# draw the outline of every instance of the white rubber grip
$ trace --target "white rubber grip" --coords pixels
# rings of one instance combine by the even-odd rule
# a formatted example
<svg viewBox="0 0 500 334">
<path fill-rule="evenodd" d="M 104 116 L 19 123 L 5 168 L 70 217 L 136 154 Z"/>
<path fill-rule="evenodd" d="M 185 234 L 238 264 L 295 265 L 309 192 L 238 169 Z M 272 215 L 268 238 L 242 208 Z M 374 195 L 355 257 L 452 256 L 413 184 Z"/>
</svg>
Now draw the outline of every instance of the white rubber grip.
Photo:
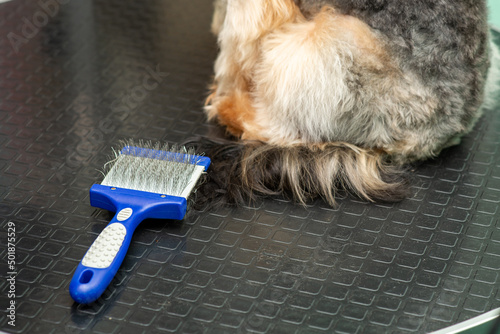
<svg viewBox="0 0 500 334">
<path fill-rule="evenodd" d="M 126 227 L 120 223 L 114 223 L 107 226 L 101 233 L 91 246 L 82 260 L 82 264 L 87 267 L 94 268 L 100 268 L 100 269 L 109 267 L 113 261 L 121 246 L 126 235 Z"/>
</svg>

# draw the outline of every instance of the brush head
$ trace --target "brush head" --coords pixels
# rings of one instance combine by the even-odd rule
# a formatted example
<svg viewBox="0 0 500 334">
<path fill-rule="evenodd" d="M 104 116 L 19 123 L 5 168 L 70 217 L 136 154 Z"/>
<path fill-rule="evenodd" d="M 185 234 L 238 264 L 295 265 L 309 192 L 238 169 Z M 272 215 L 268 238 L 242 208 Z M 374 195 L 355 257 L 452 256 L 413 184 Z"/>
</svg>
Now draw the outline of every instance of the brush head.
<svg viewBox="0 0 500 334">
<path fill-rule="evenodd" d="M 210 163 L 210 159 L 194 154 L 194 150 L 180 147 L 140 142 L 136 145 L 129 141 L 119 152 L 115 152 L 115 158 L 105 166 L 105 177 L 101 185 L 180 197 L 188 198 L 198 180 Z"/>
</svg>

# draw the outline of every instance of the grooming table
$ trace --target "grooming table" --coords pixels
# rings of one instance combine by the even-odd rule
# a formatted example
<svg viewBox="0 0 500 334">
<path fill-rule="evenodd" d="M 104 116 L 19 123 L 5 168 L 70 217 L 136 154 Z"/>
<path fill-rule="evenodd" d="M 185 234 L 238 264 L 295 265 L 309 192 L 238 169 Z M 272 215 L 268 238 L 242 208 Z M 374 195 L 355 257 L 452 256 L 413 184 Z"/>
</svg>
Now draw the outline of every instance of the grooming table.
<svg viewBox="0 0 500 334">
<path fill-rule="evenodd" d="M 89 187 L 100 180 L 99 170 L 120 140 L 130 138 L 179 143 L 193 136 L 216 136 L 219 130 L 215 124 L 207 124 L 202 109 L 217 52 L 216 40 L 209 31 L 212 9 L 212 0 L 173 0 L 155 1 L 103 0 L 41 1 L 15 0 L 0 4 L 0 307 L 0 330 L 10 333 L 238 333 L 425 333 L 444 328 L 500 307 L 500 94 L 461 145 L 445 150 L 439 157 L 414 167 L 412 197 L 397 204 L 372 204 L 353 198 L 341 198 L 334 209 L 318 199 L 305 208 L 281 199 L 266 199 L 251 207 L 230 207 L 215 211 L 193 211 L 184 221 L 148 220 L 139 225 L 123 265 L 104 295 L 96 303 L 86 306 L 75 304 L 67 291 L 74 269 L 113 214 L 89 206 Z M 15 268 L 8 268 L 10 226 L 15 228 Z M 15 328 L 9 324 L 7 307 L 15 300 Z M 9 298 L 11 270 L 15 270 L 15 298 Z M 500 33 L 491 32 L 499 45 Z"/>
</svg>

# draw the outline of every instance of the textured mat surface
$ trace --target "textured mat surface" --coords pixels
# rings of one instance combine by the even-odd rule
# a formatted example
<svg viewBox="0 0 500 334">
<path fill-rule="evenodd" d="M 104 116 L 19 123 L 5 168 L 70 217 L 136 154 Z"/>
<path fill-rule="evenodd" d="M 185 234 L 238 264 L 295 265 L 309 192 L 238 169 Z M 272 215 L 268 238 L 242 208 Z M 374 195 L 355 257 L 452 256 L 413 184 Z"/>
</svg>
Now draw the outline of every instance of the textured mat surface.
<svg viewBox="0 0 500 334">
<path fill-rule="evenodd" d="M 137 230 L 125 262 L 103 297 L 89 307 L 74 303 L 67 292 L 72 273 L 94 239 L 105 226 L 113 214 L 89 206 L 88 190 L 100 177 L 98 172 L 119 140 L 130 138 L 179 142 L 193 135 L 206 135 L 218 129 L 206 123 L 201 110 L 218 48 L 209 30 L 212 7 L 210 0 L 120 1 L 40 1 L 17 0 L 0 4 L 0 310 L 0 329 L 9 333 L 219 333 L 423 333 L 443 328 L 500 306 L 500 94 L 473 131 L 460 145 L 445 151 L 439 158 L 417 166 L 413 197 L 395 205 L 376 205 L 345 198 L 334 209 L 317 200 L 306 209 L 281 200 L 269 199 L 252 208 L 229 208 L 215 212 L 193 212 L 184 222 L 146 220 Z M 15 226 L 15 268 L 9 268 L 9 226 Z M 16 327 L 9 326 L 6 308 L 15 300 Z M 13 284 L 7 280 L 15 269 L 15 298 L 8 297 Z"/>
</svg>

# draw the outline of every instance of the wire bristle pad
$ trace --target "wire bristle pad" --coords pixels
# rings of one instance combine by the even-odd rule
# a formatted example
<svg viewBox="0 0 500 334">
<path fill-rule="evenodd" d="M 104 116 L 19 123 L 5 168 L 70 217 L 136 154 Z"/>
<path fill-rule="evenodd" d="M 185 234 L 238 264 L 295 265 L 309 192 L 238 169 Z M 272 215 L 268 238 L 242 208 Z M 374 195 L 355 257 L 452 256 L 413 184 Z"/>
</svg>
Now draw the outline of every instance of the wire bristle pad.
<svg viewBox="0 0 500 334">
<path fill-rule="evenodd" d="M 181 147 L 156 144 L 141 142 L 136 143 L 130 142 L 125 142 L 122 149 L 118 152 L 114 151 L 115 155 L 114 159 L 105 165 L 105 177 L 101 185 L 169 195 L 187 197 L 203 172 L 204 168 L 196 165 L 200 157 L 194 154 L 194 150 Z"/>
</svg>

